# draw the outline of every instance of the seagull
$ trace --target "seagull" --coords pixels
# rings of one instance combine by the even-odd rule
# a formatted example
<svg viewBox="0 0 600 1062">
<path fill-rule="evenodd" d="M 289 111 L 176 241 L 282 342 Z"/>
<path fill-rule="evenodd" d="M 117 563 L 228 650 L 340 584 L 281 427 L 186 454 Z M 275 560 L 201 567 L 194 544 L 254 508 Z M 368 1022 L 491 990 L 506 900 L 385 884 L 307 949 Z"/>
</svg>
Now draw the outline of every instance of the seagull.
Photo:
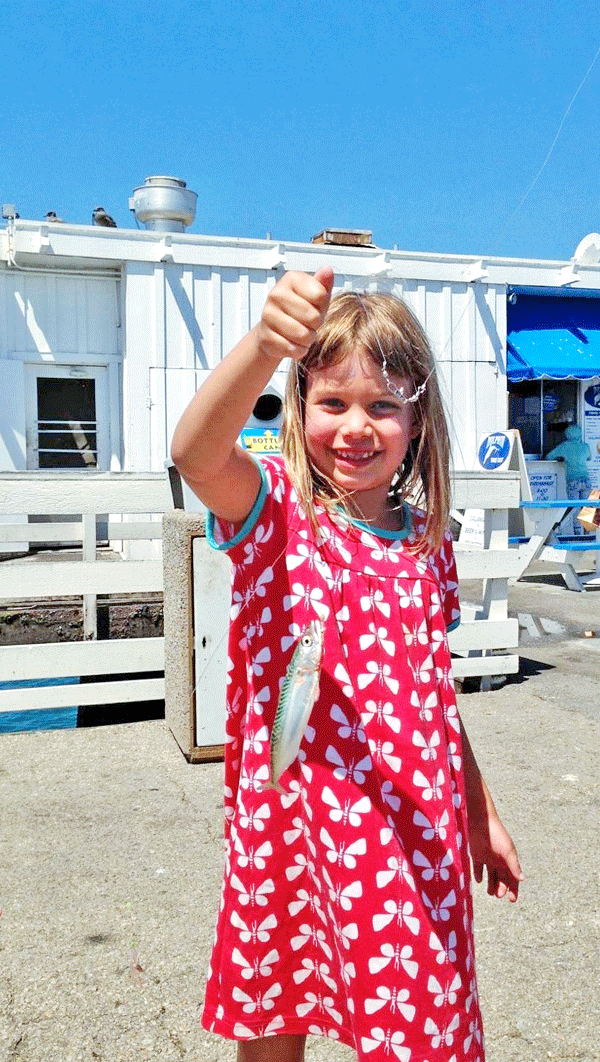
<svg viewBox="0 0 600 1062">
<path fill-rule="evenodd" d="M 45 216 L 44 220 L 47 222 L 56 223 L 64 223 L 62 218 L 58 216 L 55 211 L 48 211 Z"/>
<path fill-rule="evenodd" d="M 92 214 L 92 220 L 93 224 L 105 227 L 117 227 L 113 218 L 106 212 L 102 206 L 97 206 Z"/>
</svg>

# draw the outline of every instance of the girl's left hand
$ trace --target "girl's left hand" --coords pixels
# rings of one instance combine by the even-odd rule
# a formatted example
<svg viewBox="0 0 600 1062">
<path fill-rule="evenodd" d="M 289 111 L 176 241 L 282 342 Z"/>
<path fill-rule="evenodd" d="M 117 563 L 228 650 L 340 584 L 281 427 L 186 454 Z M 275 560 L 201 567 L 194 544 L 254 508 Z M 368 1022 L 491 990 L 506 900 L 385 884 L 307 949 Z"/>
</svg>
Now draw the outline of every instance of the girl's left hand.
<svg viewBox="0 0 600 1062">
<path fill-rule="evenodd" d="M 519 886 L 524 877 L 514 843 L 494 809 L 488 816 L 470 826 L 470 845 L 475 880 L 479 883 L 483 880 L 484 866 L 487 870 L 487 891 L 490 896 L 495 896 L 500 899 L 507 895 L 510 902 L 515 902 L 518 897 Z"/>
</svg>

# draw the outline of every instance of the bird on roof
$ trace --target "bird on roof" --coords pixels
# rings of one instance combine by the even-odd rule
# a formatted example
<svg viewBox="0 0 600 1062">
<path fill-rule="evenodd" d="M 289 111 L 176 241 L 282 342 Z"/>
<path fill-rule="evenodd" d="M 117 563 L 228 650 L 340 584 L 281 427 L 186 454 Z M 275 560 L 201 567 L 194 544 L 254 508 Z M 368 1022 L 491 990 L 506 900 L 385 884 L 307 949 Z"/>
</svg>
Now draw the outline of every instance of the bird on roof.
<svg viewBox="0 0 600 1062">
<path fill-rule="evenodd" d="M 92 213 L 92 220 L 93 224 L 105 227 L 117 227 L 116 223 L 112 217 L 108 214 L 102 206 L 97 206 Z"/>
<path fill-rule="evenodd" d="M 55 211 L 48 211 L 44 218 L 45 221 L 53 223 L 64 223 L 62 218 L 58 216 Z"/>
</svg>

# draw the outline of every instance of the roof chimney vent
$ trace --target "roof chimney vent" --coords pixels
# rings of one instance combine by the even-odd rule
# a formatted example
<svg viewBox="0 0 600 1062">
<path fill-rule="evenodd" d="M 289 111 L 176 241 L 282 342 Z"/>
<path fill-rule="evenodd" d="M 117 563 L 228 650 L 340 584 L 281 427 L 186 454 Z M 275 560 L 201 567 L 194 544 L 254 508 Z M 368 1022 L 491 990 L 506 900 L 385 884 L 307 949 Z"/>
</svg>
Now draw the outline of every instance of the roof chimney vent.
<svg viewBox="0 0 600 1062">
<path fill-rule="evenodd" d="M 313 236 L 311 242 L 319 244 L 360 247 L 364 246 L 369 247 L 373 246 L 372 239 L 372 231 L 368 230 L 326 229 Z"/>
<path fill-rule="evenodd" d="M 163 176 L 152 176 L 145 179 L 145 185 L 136 188 L 129 200 L 129 209 L 134 213 L 137 220 L 143 223 L 147 229 L 159 232 L 183 232 L 194 221 L 198 194 L 187 189 L 185 181 L 176 178 Z"/>
</svg>

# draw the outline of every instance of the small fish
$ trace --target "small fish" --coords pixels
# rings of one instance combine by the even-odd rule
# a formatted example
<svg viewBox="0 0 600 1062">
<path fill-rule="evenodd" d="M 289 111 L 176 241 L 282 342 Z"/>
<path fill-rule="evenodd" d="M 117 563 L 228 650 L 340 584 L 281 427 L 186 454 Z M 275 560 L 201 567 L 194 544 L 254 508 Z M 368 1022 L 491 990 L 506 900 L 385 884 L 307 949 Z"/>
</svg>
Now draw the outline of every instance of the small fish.
<svg viewBox="0 0 600 1062">
<path fill-rule="evenodd" d="M 279 783 L 280 777 L 297 757 L 305 730 L 314 704 L 319 694 L 319 681 L 324 642 L 324 626 L 320 620 L 312 620 L 304 630 L 295 649 L 282 686 L 271 736 L 270 749 L 270 779 L 264 788 L 275 788 L 280 792 L 284 792 Z"/>
</svg>

